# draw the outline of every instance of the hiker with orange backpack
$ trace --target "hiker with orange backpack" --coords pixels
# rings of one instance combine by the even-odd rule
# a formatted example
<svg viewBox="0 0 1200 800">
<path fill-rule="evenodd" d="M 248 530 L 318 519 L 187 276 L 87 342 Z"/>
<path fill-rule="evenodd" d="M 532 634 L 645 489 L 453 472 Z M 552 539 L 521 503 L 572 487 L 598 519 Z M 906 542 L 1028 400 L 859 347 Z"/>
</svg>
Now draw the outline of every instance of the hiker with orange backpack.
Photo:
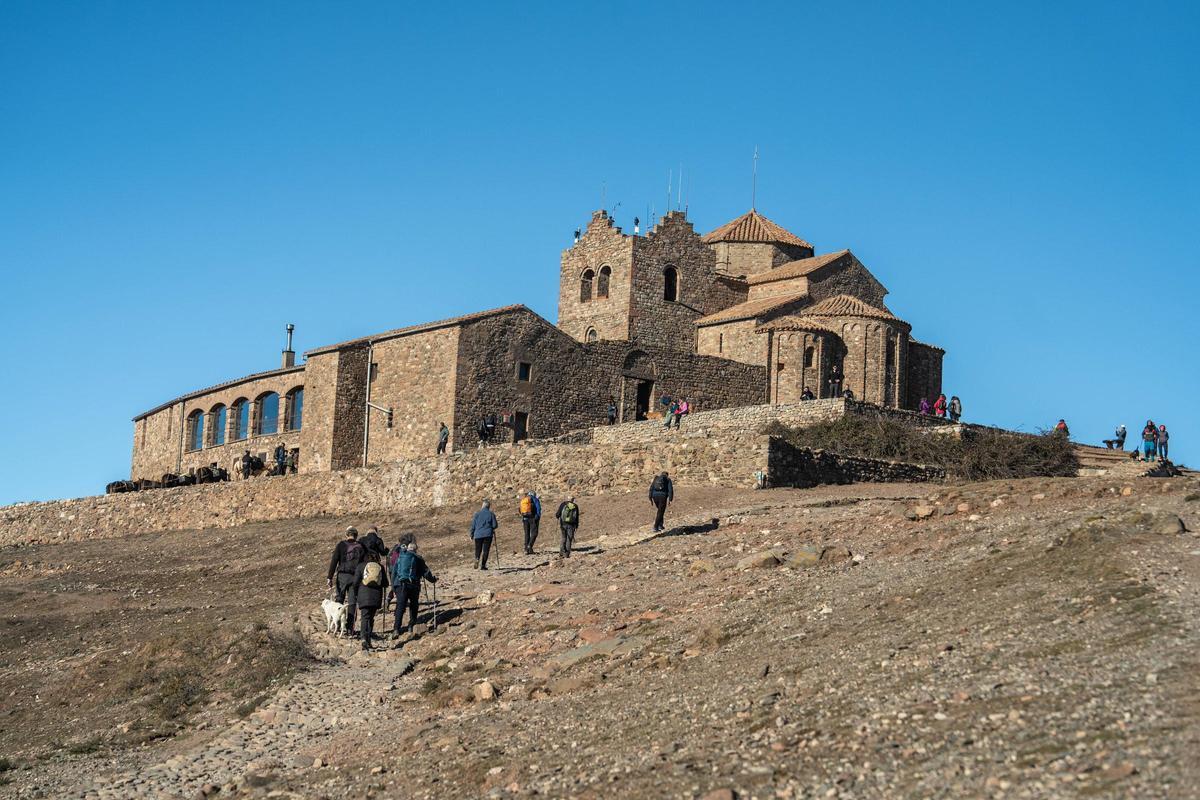
<svg viewBox="0 0 1200 800">
<path fill-rule="evenodd" d="M 535 543 L 539 533 L 541 510 L 540 500 L 535 493 L 523 490 L 518 494 L 519 510 L 522 521 L 524 533 L 524 552 L 528 555 L 533 554 Z"/>
</svg>

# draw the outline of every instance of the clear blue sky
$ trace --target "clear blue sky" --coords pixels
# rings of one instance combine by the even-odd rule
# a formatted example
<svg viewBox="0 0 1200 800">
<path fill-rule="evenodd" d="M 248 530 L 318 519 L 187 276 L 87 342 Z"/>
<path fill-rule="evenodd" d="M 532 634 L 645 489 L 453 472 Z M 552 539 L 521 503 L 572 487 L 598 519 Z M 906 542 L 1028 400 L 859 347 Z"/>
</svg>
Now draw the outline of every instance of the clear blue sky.
<svg viewBox="0 0 1200 800">
<path fill-rule="evenodd" d="M 85 495 L 128 473 L 133 415 L 179 394 L 277 364 L 286 322 L 296 323 L 298 350 L 398 326 L 521 301 L 554 320 L 559 252 L 605 194 L 622 225 L 665 201 L 668 170 L 684 166 L 691 219 L 705 232 L 749 208 L 751 152 L 760 147 L 758 209 L 827 252 L 849 246 L 889 288 L 891 309 L 914 324 L 914 336 L 946 347 L 945 389 L 962 397 L 968 419 L 1032 431 L 1065 416 L 1079 439 L 1099 440 L 1124 421 L 1134 437 L 1148 416 L 1169 424 L 1178 460 L 1200 461 L 1196 305 L 1200 290 L 1200 155 L 1200 16 L 1194 4 L 548 3 L 543 4 L 32 2 L 0 3 L 0 328 L 7 354 L 0 376 L 0 502 Z"/>
</svg>

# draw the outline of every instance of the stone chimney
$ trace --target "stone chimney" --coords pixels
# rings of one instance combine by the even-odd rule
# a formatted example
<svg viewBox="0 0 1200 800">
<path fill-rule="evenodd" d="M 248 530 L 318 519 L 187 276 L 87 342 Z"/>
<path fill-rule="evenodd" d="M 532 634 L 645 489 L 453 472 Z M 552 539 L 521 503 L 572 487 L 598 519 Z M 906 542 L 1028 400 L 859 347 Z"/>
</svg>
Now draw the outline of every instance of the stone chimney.
<svg viewBox="0 0 1200 800">
<path fill-rule="evenodd" d="M 286 348 L 282 353 L 282 368 L 289 368 L 295 366 L 295 353 L 292 346 L 292 340 L 294 329 L 294 325 L 289 323 L 286 327 L 287 333 L 287 343 Z"/>
</svg>

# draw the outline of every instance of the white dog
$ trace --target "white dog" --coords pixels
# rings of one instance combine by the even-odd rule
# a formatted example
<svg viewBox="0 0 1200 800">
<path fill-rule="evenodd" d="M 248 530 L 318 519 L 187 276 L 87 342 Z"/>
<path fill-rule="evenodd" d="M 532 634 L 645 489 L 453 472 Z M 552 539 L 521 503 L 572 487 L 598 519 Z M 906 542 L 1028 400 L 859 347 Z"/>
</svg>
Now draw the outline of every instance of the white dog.
<svg viewBox="0 0 1200 800">
<path fill-rule="evenodd" d="M 339 603 L 332 599 L 325 599 L 322 603 L 322 607 L 327 623 L 327 634 L 335 633 L 342 636 L 346 631 L 348 615 L 348 605 L 345 603 Z"/>
</svg>

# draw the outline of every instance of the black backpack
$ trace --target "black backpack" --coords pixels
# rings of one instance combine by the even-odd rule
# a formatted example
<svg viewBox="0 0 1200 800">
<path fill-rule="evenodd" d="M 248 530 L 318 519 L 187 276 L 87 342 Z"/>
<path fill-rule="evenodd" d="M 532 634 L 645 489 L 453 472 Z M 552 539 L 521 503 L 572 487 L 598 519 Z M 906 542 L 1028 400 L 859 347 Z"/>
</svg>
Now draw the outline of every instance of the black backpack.
<svg viewBox="0 0 1200 800">
<path fill-rule="evenodd" d="M 661 475 L 654 477 L 651 489 L 655 494 L 665 494 L 667 490 L 667 478 Z"/>
<path fill-rule="evenodd" d="M 343 555 L 338 568 L 339 573 L 347 574 L 351 574 L 355 573 L 365 554 L 362 544 L 357 541 L 347 541 Z"/>
</svg>

